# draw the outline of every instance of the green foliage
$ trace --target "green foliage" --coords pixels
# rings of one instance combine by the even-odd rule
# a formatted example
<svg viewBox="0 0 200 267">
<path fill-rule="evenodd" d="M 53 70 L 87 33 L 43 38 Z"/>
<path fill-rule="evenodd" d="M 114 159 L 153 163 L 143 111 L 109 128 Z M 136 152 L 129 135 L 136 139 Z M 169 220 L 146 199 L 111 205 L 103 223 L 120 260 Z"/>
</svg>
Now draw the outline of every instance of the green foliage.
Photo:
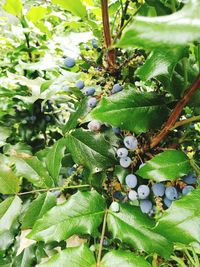
<svg viewBox="0 0 200 267">
<path fill-rule="evenodd" d="M 59 266 L 79 267 L 158 266 L 199 266 L 200 218 L 199 212 L 200 140 L 199 92 L 200 50 L 200 4 L 198 0 L 181 1 L 175 0 L 138 0 L 134 1 L 120 0 L 108 1 L 86 0 L 54 0 L 50 1 L 40 0 L 4 0 L 0 9 L 0 215 L 0 267 Z M 65 61 L 73 63 L 71 68 Z M 109 29 L 107 24 L 108 18 L 109 14 Z"/>
</svg>

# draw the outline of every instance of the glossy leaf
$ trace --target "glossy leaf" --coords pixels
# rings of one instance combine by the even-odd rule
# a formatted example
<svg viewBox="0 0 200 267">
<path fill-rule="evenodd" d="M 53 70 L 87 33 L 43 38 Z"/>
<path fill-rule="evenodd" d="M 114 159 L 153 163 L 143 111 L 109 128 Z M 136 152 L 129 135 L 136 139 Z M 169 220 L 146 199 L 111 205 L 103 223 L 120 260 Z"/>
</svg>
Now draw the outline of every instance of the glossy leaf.
<svg viewBox="0 0 200 267">
<path fill-rule="evenodd" d="M 54 184 L 58 184 L 58 179 L 60 171 L 62 165 L 61 163 L 64 156 L 64 151 L 65 153 L 66 146 L 63 139 L 60 139 L 50 148 L 46 158 L 46 162 L 47 169 L 49 173 L 53 179 L 54 180 Z"/>
<path fill-rule="evenodd" d="M 54 4 L 57 4 L 61 6 L 62 8 L 71 12 L 75 15 L 80 17 L 83 18 L 87 15 L 86 7 L 83 4 L 81 0 L 65 1 L 67 0 L 52 0 L 53 5 Z"/>
<path fill-rule="evenodd" d="M 144 258 L 140 256 L 136 256 L 133 252 L 124 251 L 120 250 L 113 250 L 109 252 L 102 258 L 101 265 L 103 267 L 132 267 L 130 266 L 139 267 L 149 267 L 151 266 Z"/>
<path fill-rule="evenodd" d="M 17 173 L 17 174 L 22 176 L 31 182 L 34 186 L 44 188 L 44 187 L 47 188 L 53 186 L 54 184 L 53 180 L 49 175 L 47 171 L 40 160 L 39 160 L 35 157 L 31 157 L 29 158 L 15 158 L 15 162 Z"/>
<path fill-rule="evenodd" d="M 178 242 L 186 244 L 193 242 L 200 242 L 200 219 L 199 221 L 200 215 L 199 205 L 200 201 L 200 188 L 191 191 L 188 195 L 184 196 L 179 200 L 175 201 L 170 208 L 165 212 L 163 216 L 159 219 L 158 224 L 155 229 L 159 233 L 160 233 L 168 239 L 174 242 Z"/>
<path fill-rule="evenodd" d="M 86 98 L 87 99 L 83 99 L 80 103 L 76 111 L 70 114 L 69 120 L 67 121 L 66 125 L 64 125 L 62 130 L 64 134 L 65 133 L 68 132 L 73 129 L 76 128 L 76 127 L 78 123 L 78 119 L 86 113 L 87 107 L 87 103 L 88 99 Z"/>
<path fill-rule="evenodd" d="M 5 127 L 0 127 L 0 147 L 6 144 L 6 140 L 10 135 L 11 133 L 9 128 Z"/>
<path fill-rule="evenodd" d="M 105 140 L 104 136 L 99 133 L 97 134 L 85 130 L 79 129 L 76 130 L 68 134 L 65 139 L 66 141 L 67 150 L 71 153 L 74 162 L 81 164 L 87 167 L 93 172 L 97 172 L 107 167 L 112 166 L 115 162 L 115 154 L 113 149 L 109 143 Z"/>
<path fill-rule="evenodd" d="M 36 260 L 35 251 L 36 250 L 35 245 L 32 245 L 26 248 L 18 255 L 14 258 L 14 263 L 13 261 L 12 267 L 32 267 Z"/>
<path fill-rule="evenodd" d="M 37 265 L 37 267 L 73 267 L 94 267 L 95 265 L 95 260 L 94 256 L 92 252 L 86 245 L 83 245 L 79 247 L 74 247 L 65 249 L 49 259 L 48 261 L 42 264 Z"/>
<path fill-rule="evenodd" d="M 31 7 L 27 14 L 26 15 L 27 18 L 34 23 L 36 23 L 40 20 L 45 16 L 47 12 L 47 8 L 43 6 L 31 6 Z"/>
<path fill-rule="evenodd" d="M 5 194 L 16 194 L 19 190 L 19 186 L 20 182 L 19 179 L 11 169 L 11 168 L 2 163 L 0 165 L 0 193 Z"/>
<path fill-rule="evenodd" d="M 131 130 L 137 134 L 148 131 L 148 130 L 157 128 L 162 125 L 168 114 L 168 110 L 165 103 L 163 98 L 153 93 L 143 93 L 135 92 L 132 90 L 128 90 L 116 94 L 110 97 L 103 98 L 98 106 L 93 110 L 91 114 L 94 118 L 125 130 Z"/>
<path fill-rule="evenodd" d="M 171 180 L 175 180 L 180 177 L 187 174 L 191 171 L 191 168 L 190 163 L 188 158 L 183 152 L 175 150 L 168 150 L 164 152 L 157 155 L 143 165 L 136 173 L 137 174 L 146 179 L 151 179 L 158 182 L 162 181 Z"/>
<path fill-rule="evenodd" d="M 168 77 L 171 78 L 174 68 L 177 63 L 184 55 L 185 50 L 186 49 L 182 48 L 160 49 L 153 50 L 147 59 L 144 65 L 138 69 L 137 68 L 136 75 L 141 79 L 145 81 L 150 79 L 156 77 L 163 75 Z"/>
<path fill-rule="evenodd" d="M 11 245 L 12 242 L 14 237 L 14 231 L 16 231 L 17 225 L 17 220 L 19 215 L 21 211 L 21 202 L 20 198 L 16 196 L 17 197 L 12 197 L 8 198 L 2 202 L 0 204 L 0 250 L 4 250 Z"/>
<path fill-rule="evenodd" d="M 36 221 L 42 217 L 45 213 L 53 207 L 56 206 L 56 198 L 54 194 L 49 192 L 50 193 L 44 193 L 40 195 L 34 200 L 33 201 L 28 208 L 25 213 L 22 222 L 22 229 L 32 228 Z"/>
<path fill-rule="evenodd" d="M 101 222 L 105 211 L 105 200 L 95 191 L 91 191 L 89 192 L 79 192 L 75 194 L 66 202 L 53 208 L 48 212 L 40 219 L 36 223 L 33 228 L 32 232 L 27 237 L 39 241 L 43 241 L 47 242 L 64 240 L 75 234 L 97 234 L 97 229 Z"/>
<path fill-rule="evenodd" d="M 18 16 L 20 16 L 22 12 L 22 4 L 21 0 L 6 0 L 4 7 L 3 5 L 4 10 L 11 14 Z"/>
<path fill-rule="evenodd" d="M 128 204 L 120 204 L 120 212 L 115 213 L 110 210 L 107 218 L 109 231 L 110 231 L 115 239 L 119 239 L 120 241 L 128 244 L 132 246 L 133 248 L 150 253 L 155 252 L 160 255 L 164 257 L 169 257 L 172 249 L 172 245 L 161 235 L 156 233 L 152 228 L 154 227 L 154 221 L 150 219 L 147 215 L 142 214 L 139 207 L 132 206 Z"/>
<path fill-rule="evenodd" d="M 184 46 L 200 38 L 200 2 L 197 0 L 190 0 L 188 4 L 187 4 L 179 11 L 170 15 L 154 17 L 145 17 L 137 16 L 132 23 L 126 30 L 118 44 L 117 43 L 118 47 L 133 47 L 138 46 L 143 47 L 148 49 L 162 46 L 167 47 Z"/>
</svg>

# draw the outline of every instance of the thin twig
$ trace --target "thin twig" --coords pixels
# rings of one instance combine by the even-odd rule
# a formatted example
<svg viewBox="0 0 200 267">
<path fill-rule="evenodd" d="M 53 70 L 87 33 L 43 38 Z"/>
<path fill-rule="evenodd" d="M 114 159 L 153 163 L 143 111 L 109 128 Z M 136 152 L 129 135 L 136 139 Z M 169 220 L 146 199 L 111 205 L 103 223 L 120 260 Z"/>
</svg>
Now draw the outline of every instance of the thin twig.
<svg viewBox="0 0 200 267">
<path fill-rule="evenodd" d="M 200 115 L 196 116 L 194 116 L 190 118 L 186 119 L 176 122 L 172 128 L 169 130 L 174 130 L 176 128 L 189 123 L 192 122 L 196 121 L 200 121 Z"/>
<path fill-rule="evenodd" d="M 102 254 L 103 242 L 106 228 L 106 224 L 107 220 L 108 210 L 106 210 L 105 213 L 103 223 L 101 236 L 99 248 L 98 254 L 96 267 L 100 267 L 101 256 Z"/>
<path fill-rule="evenodd" d="M 50 188 L 40 189 L 24 192 L 23 192 L 16 194 L 20 196 L 21 195 L 31 194 L 39 192 L 43 192 L 52 191 L 58 190 L 62 191 L 66 189 L 74 189 L 79 188 L 90 187 L 90 185 L 88 184 L 84 185 L 80 185 L 68 186 L 58 187 Z"/>
<path fill-rule="evenodd" d="M 188 89 L 185 93 L 183 97 L 177 104 L 171 113 L 167 121 L 164 125 L 164 126 L 158 134 L 153 137 L 150 144 L 150 148 L 153 148 L 159 144 L 161 140 L 163 140 L 170 130 L 174 125 L 181 113 L 184 107 L 189 101 L 194 94 L 200 87 L 200 73 L 194 82 Z"/>
</svg>

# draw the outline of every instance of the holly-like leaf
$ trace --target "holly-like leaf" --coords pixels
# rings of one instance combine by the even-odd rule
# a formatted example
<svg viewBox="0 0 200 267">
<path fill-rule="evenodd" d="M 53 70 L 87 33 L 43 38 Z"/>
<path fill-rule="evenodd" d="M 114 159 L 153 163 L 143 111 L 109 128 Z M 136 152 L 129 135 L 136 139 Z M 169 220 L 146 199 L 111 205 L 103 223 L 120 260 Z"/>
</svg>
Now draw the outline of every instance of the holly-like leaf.
<svg viewBox="0 0 200 267">
<path fill-rule="evenodd" d="M 81 129 L 77 129 L 67 135 L 65 139 L 66 141 L 67 150 L 71 153 L 74 162 L 81 164 L 89 168 L 93 172 L 98 172 L 101 170 L 111 166 L 115 163 L 115 154 L 113 149 L 111 145 L 107 142 L 102 134 L 97 134 Z"/>
<path fill-rule="evenodd" d="M 14 263 L 13 261 L 12 267 L 29 267 L 34 266 L 34 264 L 36 260 L 35 252 L 36 248 L 36 246 L 34 245 L 32 245 L 26 248 L 18 255 L 14 258 Z"/>
<path fill-rule="evenodd" d="M 12 197 L 8 198 L 1 203 L 0 204 L 0 250 L 4 250 L 11 245 L 12 242 L 14 237 L 14 232 L 16 231 L 17 227 L 17 220 L 21 210 L 21 200 L 20 198 L 16 196 L 17 197 Z"/>
<path fill-rule="evenodd" d="M 22 4 L 21 0 L 6 0 L 5 5 L 3 7 L 4 10 L 11 14 L 18 16 L 20 16 L 22 12 Z"/>
<path fill-rule="evenodd" d="M 66 202 L 53 208 L 48 212 L 40 219 L 36 223 L 33 228 L 32 232 L 27 237 L 39 241 L 43 241 L 47 242 L 64 240 L 75 234 L 97 234 L 98 230 L 97 229 L 101 222 L 105 211 L 105 200 L 95 191 L 90 191 L 88 192 L 79 192 L 75 194 Z"/>
<path fill-rule="evenodd" d="M 158 182 L 162 181 L 171 180 L 176 180 L 177 178 L 187 174 L 191 171 L 191 166 L 188 158 L 183 152 L 175 150 L 168 150 L 157 155 L 143 165 L 143 166 L 135 173 L 146 179 L 151 179 Z"/>
<path fill-rule="evenodd" d="M 5 194 L 16 194 L 19 190 L 19 186 L 20 182 L 19 179 L 11 169 L 11 168 L 6 165 L 2 163 L 0 165 L 0 193 Z"/>
<path fill-rule="evenodd" d="M 95 260 L 94 256 L 92 252 L 86 245 L 83 245 L 79 247 L 74 247 L 65 249 L 49 259 L 48 261 L 42 264 L 37 265 L 37 267 L 56 267 L 60 266 L 71 267 L 94 267 L 95 265 Z"/>
<path fill-rule="evenodd" d="M 32 228 L 35 222 L 40 218 L 49 210 L 53 207 L 56 206 L 56 198 L 54 194 L 53 196 L 53 193 L 48 192 L 50 193 L 44 193 L 38 196 L 30 205 L 26 211 L 23 218 L 22 223 L 22 229 Z"/>
<path fill-rule="evenodd" d="M 86 98 L 84 99 L 80 102 L 78 107 L 76 111 L 70 114 L 69 120 L 67 121 L 66 125 L 64 125 L 62 129 L 63 133 L 69 132 L 71 130 L 75 128 L 76 128 L 76 127 L 78 123 L 78 119 L 86 113 L 87 107 L 87 103 L 88 99 Z"/>
<path fill-rule="evenodd" d="M 134 92 L 132 89 L 127 91 L 123 91 L 112 96 L 111 97 L 103 98 L 98 106 L 93 110 L 91 114 L 94 118 L 125 130 L 131 130 L 137 134 L 148 131 L 150 129 L 154 129 L 160 127 L 166 118 L 167 118 L 168 110 L 165 103 L 163 98 L 158 95 L 154 93 L 144 93 Z"/>
<path fill-rule="evenodd" d="M 49 175 L 47 171 L 40 160 L 37 159 L 37 157 L 32 157 L 28 158 L 15 158 L 15 162 L 17 173 L 17 174 L 22 176 L 31 182 L 34 186 L 42 188 L 47 188 L 53 186 L 54 184 L 53 180 Z"/>
<path fill-rule="evenodd" d="M 148 216 L 143 214 L 138 207 L 132 206 L 128 204 L 120 204 L 120 212 L 116 213 L 109 210 L 108 217 L 107 216 L 108 228 L 112 234 L 114 238 L 121 240 L 121 241 L 130 245 L 134 248 L 149 253 L 155 252 L 160 255 L 167 258 L 170 256 L 172 249 L 172 244 L 166 240 L 162 235 L 158 234 L 152 229 L 155 225 L 153 220 L 151 220 Z"/>
<path fill-rule="evenodd" d="M 174 68 L 178 61 L 183 57 L 185 53 L 185 49 L 183 48 L 172 48 L 164 49 L 160 48 L 151 52 L 146 61 L 145 64 L 136 71 L 136 75 L 140 77 L 140 79 L 145 80 L 143 81 L 156 77 L 163 75 L 168 77 L 171 78 Z"/>
<path fill-rule="evenodd" d="M 170 208 L 164 214 L 159 220 L 157 225 L 155 229 L 158 233 L 162 233 L 167 239 L 174 242 L 178 242 L 186 244 L 193 242 L 200 242 L 200 219 L 199 221 L 200 215 L 200 211 L 199 207 L 200 199 L 200 188 L 191 191 L 188 195 L 184 196 L 179 200 L 175 201 Z"/>
<path fill-rule="evenodd" d="M 53 179 L 55 184 L 58 184 L 58 177 L 60 172 L 62 159 L 64 157 L 64 153 L 66 148 L 66 146 L 63 139 L 60 139 L 54 144 L 52 148 L 50 148 L 46 158 L 45 164 L 46 162 L 47 169 Z"/>
<path fill-rule="evenodd" d="M 128 267 L 132 266 L 137 267 L 149 267 L 151 266 L 144 258 L 140 256 L 136 256 L 133 252 L 124 251 L 120 250 L 113 250 L 109 252 L 102 258 L 101 265 L 104 267 L 112 267 L 110 266 L 117 267 Z"/>
<path fill-rule="evenodd" d="M 53 4 L 57 4 L 61 6 L 61 8 L 62 8 L 71 12 L 75 15 L 79 17 L 84 18 L 87 14 L 86 8 L 85 5 L 84 6 L 81 0 L 65 1 L 67 0 L 52 0 L 52 1 Z"/>
<path fill-rule="evenodd" d="M 145 17 L 139 16 L 135 17 L 133 23 L 125 31 L 121 39 L 117 45 L 119 47 L 133 47 L 138 46 L 143 47 L 148 49 L 162 46 L 167 47 L 184 46 L 200 38 L 200 4 L 199 0 L 190 0 L 181 10 L 173 14 L 164 16 L 152 17 Z"/>
</svg>

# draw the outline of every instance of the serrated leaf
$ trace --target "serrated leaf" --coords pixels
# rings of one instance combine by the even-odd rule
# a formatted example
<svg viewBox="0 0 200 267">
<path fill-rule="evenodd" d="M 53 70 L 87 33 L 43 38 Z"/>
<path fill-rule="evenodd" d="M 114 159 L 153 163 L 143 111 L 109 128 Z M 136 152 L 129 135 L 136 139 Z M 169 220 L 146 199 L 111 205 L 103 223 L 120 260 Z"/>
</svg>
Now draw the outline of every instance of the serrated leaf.
<svg viewBox="0 0 200 267">
<path fill-rule="evenodd" d="M 187 174 L 191 171 L 191 168 L 190 163 L 188 158 L 183 152 L 175 150 L 168 150 L 157 155 L 143 165 L 136 173 L 137 174 L 146 179 L 151 179 L 158 182 L 162 181 L 171 180 L 175 180 L 180 177 Z"/>
<path fill-rule="evenodd" d="M 121 240 L 121 241 L 130 245 L 134 248 L 149 253 L 155 252 L 160 255 L 167 258 L 170 256 L 172 249 L 172 244 L 166 240 L 162 235 L 158 234 L 152 229 L 155 225 L 153 220 L 151 220 L 148 216 L 143 214 L 138 207 L 132 206 L 128 204 L 120 204 L 120 212 L 115 213 L 110 210 L 109 211 L 107 219 L 108 227 L 109 230 L 112 234 L 114 238 Z"/>
<path fill-rule="evenodd" d="M 149 267 L 151 266 L 143 257 L 135 255 L 133 252 L 124 251 L 120 250 L 113 250 L 109 252 L 103 257 L 103 258 L 101 262 L 101 267 L 132 267 L 130 266 L 139 267 Z"/>
<path fill-rule="evenodd" d="M 46 162 L 47 169 L 49 173 L 53 179 L 54 180 L 54 184 L 58 184 L 58 179 L 60 171 L 62 165 L 61 163 L 64 156 L 64 151 L 65 153 L 66 146 L 64 142 L 64 139 L 60 139 L 50 148 L 46 158 L 45 164 Z"/>
<path fill-rule="evenodd" d="M 184 56 L 185 52 L 185 48 L 178 48 L 164 49 L 160 48 L 151 52 L 143 66 L 137 69 L 136 74 L 139 78 L 145 81 L 150 79 L 156 77 L 163 75 L 169 77 L 167 78 L 171 78 L 174 68 L 178 61 Z"/>
<path fill-rule="evenodd" d="M 71 130 L 75 128 L 76 128 L 76 127 L 78 123 L 78 119 L 85 114 L 85 113 L 87 109 L 87 103 L 88 99 L 86 98 L 84 99 L 80 102 L 78 107 L 76 111 L 70 114 L 69 120 L 67 121 L 66 125 L 64 125 L 62 129 L 63 133 L 69 132 Z"/>
<path fill-rule="evenodd" d="M 35 251 L 36 250 L 35 245 L 32 245 L 26 248 L 18 255 L 14 258 L 14 263 L 13 261 L 12 267 L 32 267 L 36 260 Z"/>
<path fill-rule="evenodd" d="M 93 172 L 98 172 L 101 170 L 111 166 L 115 163 L 115 155 L 114 151 L 112 147 L 105 139 L 103 135 L 99 133 L 97 134 L 82 129 L 78 129 L 66 135 L 66 139 L 65 137 L 67 149 L 71 154 L 74 162 L 81 164 L 89 168 Z"/>
<path fill-rule="evenodd" d="M 49 175 L 47 171 L 40 160 L 35 157 L 31 157 L 29 158 L 15 158 L 15 162 L 17 173 L 17 174 L 22 176 L 31 182 L 34 186 L 42 188 L 48 188 L 53 186 L 54 184 L 53 180 Z"/>
<path fill-rule="evenodd" d="M 172 206 L 167 210 L 159 220 L 157 225 L 155 229 L 158 233 L 162 233 L 167 239 L 174 242 L 178 242 L 186 244 L 193 242 L 200 242 L 200 211 L 199 207 L 200 199 L 200 188 L 191 191 L 188 195 L 184 196 L 179 200 L 173 202 Z"/>
<path fill-rule="evenodd" d="M 83 4 L 81 0 L 65 1 L 67 0 L 52 0 L 53 5 L 54 4 L 57 4 L 61 6 L 61 8 L 62 8 L 71 12 L 75 15 L 79 17 L 84 18 L 87 14 L 86 8 Z"/>
<path fill-rule="evenodd" d="M 0 204 L 0 250 L 4 250 L 8 247 L 10 246 L 13 241 L 14 235 L 14 231 L 16 231 L 17 225 L 17 219 L 20 213 L 21 209 L 22 203 L 20 198 L 16 196 L 17 197 L 12 197 L 8 198 L 2 202 Z"/>
<path fill-rule="evenodd" d="M 2 163 L 0 163 L 0 193 L 5 194 L 16 194 L 19 190 L 19 186 L 20 182 L 19 179 L 11 169 L 11 168 L 6 165 Z"/>
<path fill-rule="evenodd" d="M 22 4 L 21 0 L 6 0 L 6 2 L 4 6 L 3 7 L 4 10 L 11 14 L 18 16 L 20 16 L 22 12 Z"/>
<path fill-rule="evenodd" d="M 45 242 L 58 241 L 64 240 L 75 234 L 97 234 L 97 229 L 101 222 L 105 211 L 105 200 L 95 191 L 89 191 L 87 192 L 79 192 L 70 197 L 70 199 L 66 202 L 53 208 L 48 212 L 40 219 L 36 223 L 33 228 L 32 232 L 27 237 L 39 241 L 41 240 Z"/>
<path fill-rule="evenodd" d="M 39 195 L 30 205 L 26 211 L 22 220 L 22 229 L 32 228 L 36 221 L 42 217 L 45 213 L 53 207 L 56 206 L 56 198 L 54 194 L 53 196 L 53 193 L 48 192 L 50 193 L 44 193 Z"/>
<path fill-rule="evenodd" d="M 96 119 L 110 124 L 116 127 L 126 130 L 130 130 L 138 134 L 153 129 L 160 127 L 167 117 L 168 110 L 163 98 L 158 95 L 154 93 L 144 93 L 134 92 L 132 89 L 127 91 L 123 91 L 112 96 L 111 97 L 103 98 L 97 107 L 91 112 L 91 116 Z"/>
<path fill-rule="evenodd" d="M 94 256 L 92 252 L 86 245 L 81 245 L 83 246 L 77 247 L 68 248 L 60 252 L 54 256 L 50 258 L 47 262 L 37 265 L 37 267 L 59 267 L 57 266 L 64 267 L 94 267 L 95 265 L 95 260 Z"/>
<path fill-rule="evenodd" d="M 148 49 L 162 46 L 167 47 L 184 46 L 200 38 L 200 2 L 197 0 L 190 0 L 181 10 L 173 14 L 164 16 L 152 17 L 145 17 L 139 16 L 135 17 L 133 22 L 125 31 L 121 39 L 117 45 L 119 47 L 133 47 L 138 46 L 143 47 Z"/>
</svg>

